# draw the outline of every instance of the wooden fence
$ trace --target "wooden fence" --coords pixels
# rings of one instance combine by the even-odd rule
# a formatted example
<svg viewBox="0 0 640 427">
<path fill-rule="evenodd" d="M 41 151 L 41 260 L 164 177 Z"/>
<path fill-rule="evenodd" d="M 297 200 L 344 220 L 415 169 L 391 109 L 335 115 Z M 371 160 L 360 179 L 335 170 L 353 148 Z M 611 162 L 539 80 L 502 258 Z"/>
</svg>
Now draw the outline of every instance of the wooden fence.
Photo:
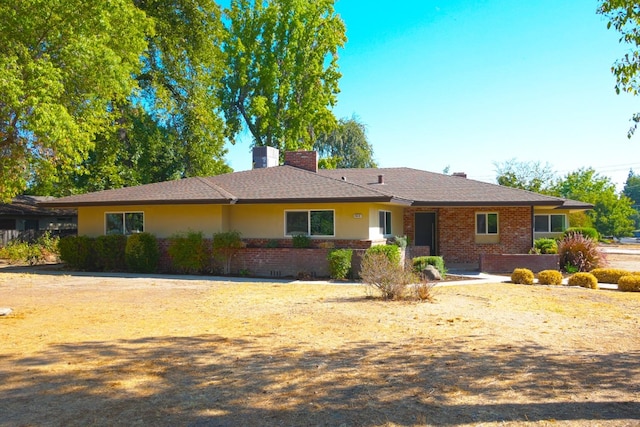
<svg viewBox="0 0 640 427">
<path fill-rule="evenodd" d="M 70 235 L 74 235 L 77 233 L 77 229 L 63 229 L 61 230 L 27 230 L 23 231 L 13 230 L 0 230 L 0 247 L 6 246 L 10 241 L 17 240 L 29 242 L 34 242 L 46 232 L 48 231 L 53 236 L 63 237 Z"/>
</svg>

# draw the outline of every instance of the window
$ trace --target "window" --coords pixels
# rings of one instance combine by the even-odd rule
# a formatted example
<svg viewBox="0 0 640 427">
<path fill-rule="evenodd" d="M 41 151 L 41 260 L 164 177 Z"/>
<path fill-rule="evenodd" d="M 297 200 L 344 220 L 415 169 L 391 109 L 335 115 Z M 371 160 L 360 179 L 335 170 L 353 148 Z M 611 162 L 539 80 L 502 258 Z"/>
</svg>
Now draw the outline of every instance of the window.
<svg viewBox="0 0 640 427">
<path fill-rule="evenodd" d="M 498 234 L 498 213 L 476 213 L 476 234 Z"/>
<path fill-rule="evenodd" d="M 391 211 L 379 211 L 379 225 L 380 233 L 385 236 L 389 236 L 392 235 L 391 220 Z"/>
<path fill-rule="evenodd" d="M 144 214 L 141 212 L 124 212 L 120 213 L 107 213 L 105 217 L 106 219 L 106 225 L 105 230 L 106 234 L 121 234 L 128 235 L 136 233 L 140 233 L 144 231 Z"/>
<path fill-rule="evenodd" d="M 285 235 L 289 236 L 294 235 L 301 234 L 313 236 L 334 236 L 334 210 L 310 210 L 308 211 L 285 211 Z"/>
<path fill-rule="evenodd" d="M 534 232 L 561 232 L 565 231 L 566 227 L 566 216 L 563 214 L 559 214 L 555 215 L 534 215 Z"/>
</svg>

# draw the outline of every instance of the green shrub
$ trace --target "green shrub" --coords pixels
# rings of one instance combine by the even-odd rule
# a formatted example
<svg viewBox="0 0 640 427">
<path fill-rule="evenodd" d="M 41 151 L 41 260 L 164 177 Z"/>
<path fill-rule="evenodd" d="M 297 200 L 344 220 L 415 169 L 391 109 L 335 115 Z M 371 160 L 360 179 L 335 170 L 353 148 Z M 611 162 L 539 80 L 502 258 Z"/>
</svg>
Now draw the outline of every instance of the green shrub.
<svg viewBox="0 0 640 427">
<path fill-rule="evenodd" d="M 606 259 L 599 249 L 596 241 L 579 233 L 570 233 L 563 238 L 558 244 L 558 253 L 560 257 L 560 265 L 575 269 L 579 272 L 586 272 L 602 266 L 606 263 Z"/>
<path fill-rule="evenodd" d="M 192 274 L 205 272 L 210 270 L 210 265 L 211 253 L 205 240 L 202 232 L 195 232 L 191 231 L 186 234 L 177 234 L 170 237 L 167 251 L 170 258 L 172 269 L 178 272 Z"/>
<path fill-rule="evenodd" d="M 95 259 L 95 264 L 97 269 L 107 271 L 126 271 L 125 252 L 127 237 L 123 235 L 112 234 L 97 237 L 94 241 Z"/>
<path fill-rule="evenodd" d="M 394 244 L 398 246 L 399 248 L 403 249 L 407 247 L 408 243 L 408 237 L 406 236 L 394 236 L 393 243 Z"/>
<path fill-rule="evenodd" d="M 640 292 L 640 275 L 626 275 L 628 276 L 623 276 L 619 279 L 618 284 L 618 290 L 626 292 Z"/>
<path fill-rule="evenodd" d="M 58 244 L 59 251 L 61 260 L 71 269 L 85 271 L 90 271 L 95 269 L 95 262 L 94 239 L 87 236 L 68 236 L 61 239 Z"/>
<path fill-rule="evenodd" d="M 542 285 L 561 285 L 563 278 L 562 274 L 556 270 L 544 270 L 538 273 L 538 283 Z"/>
<path fill-rule="evenodd" d="M 244 245 L 241 238 L 241 233 L 238 231 L 230 231 L 226 232 L 221 232 L 213 235 L 213 252 L 214 256 L 222 261 L 224 265 L 224 274 L 230 274 L 232 257 L 240 249 L 245 246 Z"/>
<path fill-rule="evenodd" d="M 591 239 L 597 242 L 599 238 L 599 234 L 595 228 L 589 227 L 570 227 L 564 231 L 563 236 L 564 238 L 573 234 L 579 234 L 583 236 Z"/>
<path fill-rule="evenodd" d="M 329 269 L 331 278 L 340 280 L 345 279 L 348 275 L 351 268 L 351 264 L 353 251 L 350 249 L 334 249 L 336 250 L 331 250 L 328 254 Z"/>
<path fill-rule="evenodd" d="M 127 267 L 131 271 L 139 273 L 153 273 L 157 271 L 158 264 L 160 255 L 157 240 L 155 236 L 146 232 L 135 234 L 128 237 L 125 249 L 125 259 Z"/>
<path fill-rule="evenodd" d="M 634 273 L 623 269 L 607 268 L 597 268 L 590 271 L 597 279 L 599 283 L 606 283 L 617 284 L 621 277 L 640 273 Z"/>
<path fill-rule="evenodd" d="M 558 249 L 557 240 L 550 238 L 541 238 L 535 240 L 533 248 L 531 252 L 537 254 L 558 254 Z"/>
<path fill-rule="evenodd" d="M 10 264 L 25 263 L 31 265 L 35 265 L 43 262 L 44 258 L 43 248 L 36 244 L 32 244 L 25 242 L 15 240 L 9 242 L 4 248 L 0 249 L 0 257 L 8 260 Z"/>
<path fill-rule="evenodd" d="M 420 257 L 416 257 L 412 259 L 413 271 L 417 273 L 422 273 L 428 265 L 434 266 L 440 273 L 443 278 L 445 277 L 447 271 L 445 267 L 444 259 L 440 256 L 422 256 Z"/>
<path fill-rule="evenodd" d="M 420 281 L 411 270 L 405 270 L 399 261 L 391 260 L 384 251 L 371 251 L 367 250 L 362 260 L 360 276 L 365 284 L 370 288 L 380 292 L 382 299 L 395 300 L 404 298 L 406 294 L 406 289 L 409 284 L 417 283 Z"/>
<path fill-rule="evenodd" d="M 400 265 L 401 259 L 401 255 L 399 246 L 393 245 L 377 245 L 369 248 L 365 251 L 365 257 L 369 254 L 383 254 L 391 263 Z"/>
<path fill-rule="evenodd" d="M 593 289 L 598 289 L 598 281 L 595 276 L 589 273 L 583 272 L 579 272 L 569 277 L 568 282 L 568 286 L 578 286 Z"/>
<path fill-rule="evenodd" d="M 292 235 L 292 244 L 294 248 L 309 248 L 311 245 L 311 239 L 309 236 L 302 234 Z"/>
<path fill-rule="evenodd" d="M 534 275 L 532 271 L 528 269 L 524 268 L 515 268 L 511 275 L 511 279 L 512 283 L 517 284 L 521 284 L 532 285 L 534 282 Z"/>
</svg>

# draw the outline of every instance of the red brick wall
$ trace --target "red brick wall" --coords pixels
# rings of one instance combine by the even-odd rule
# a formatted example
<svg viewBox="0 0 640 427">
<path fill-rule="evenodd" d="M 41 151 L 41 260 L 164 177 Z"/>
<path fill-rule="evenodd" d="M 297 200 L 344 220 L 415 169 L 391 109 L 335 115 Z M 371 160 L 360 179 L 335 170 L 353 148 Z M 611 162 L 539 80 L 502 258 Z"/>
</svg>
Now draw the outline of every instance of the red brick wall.
<svg viewBox="0 0 640 427">
<path fill-rule="evenodd" d="M 559 270 L 559 255 L 537 255 L 521 254 L 517 255 L 509 254 L 481 254 L 480 259 L 480 271 L 488 273 L 509 273 L 518 268 L 525 268 L 529 269 L 535 273 L 545 270 Z"/>
<path fill-rule="evenodd" d="M 292 166 L 314 172 L 318 172 L 318 156 L 317 152 L 313 151 L 286 151 L 285 156 L 284 164 L 287 165 Z"/>
<path fill-rule="evenodd" d="M 532 245 L 531 207 L 469 207 L 435 208 L 406 208 L 404 215 L 404 233 L 410 237 L 410 242 L 414 242 L 414 213 L 419 212 L 436 212 L 438 253 L 433 255 L 443 256 L 446 264 L 465 263 L 472 263 L 478 266 L 480 254 L 527 254 Z M 477 212 L 498 212 L 499 221 L 499 242 L 487 244 L 476 243 L 475 232 L 475 216 Z M 409 252 L 414 255 L 416 248 L 412 247 Z"/>
<path fill-rule="evenodd" d="M 251 276 L 278 277 L 329 277 L 329 272 L 327 256 L 330 249 L 273 248 L 243 248 L 233 258 L 231 265 L 231 273 L 236 274 L 243 270 L 247 270 Z"/>
</svg>

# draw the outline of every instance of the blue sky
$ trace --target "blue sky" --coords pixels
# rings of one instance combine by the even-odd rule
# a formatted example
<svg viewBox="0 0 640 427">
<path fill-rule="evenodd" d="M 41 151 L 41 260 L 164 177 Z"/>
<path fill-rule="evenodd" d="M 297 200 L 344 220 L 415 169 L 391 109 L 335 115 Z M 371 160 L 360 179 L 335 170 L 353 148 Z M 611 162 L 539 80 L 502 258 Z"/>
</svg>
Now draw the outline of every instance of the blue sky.
<svg viewBox="0 0 640 427">
<path fill-rule="evenodd" d="M 546 0 L 526 1 L 504 0 L 407 0 L 392 3 L 336 0 L 336 9 L 346 24 L 348 41 L 340 52 L 341 92 L 334 112 L 338 118 L 356 115 L 367 127 L 368 139 L 373 146 L 376 160 L 381 167 L 405 166 L 437 172 L 449 167 L 450 172 L 466 172 L 469 178 L 495 183 L 495 164 L 512 159 L 549 163 L 560 176 L 583 167 L 594 167 L 601 175 L 610 177 L 621 189 L 630 168 L 640 173 L 640 133 L 629 141 L 626 136 L 632 114 L 640 109 L 640 98 L 614 93 L 615 78 L 609 69 L 629 48 L 618 43 L 619 33 L 606 29 L 605 18 L 595 13 L 599 2 L 587 0 Z M 235 171 L 251 169 L 250 139 L 247 135 L 242 142 L 230 147 L 227 159 Z"/>
</svg>

